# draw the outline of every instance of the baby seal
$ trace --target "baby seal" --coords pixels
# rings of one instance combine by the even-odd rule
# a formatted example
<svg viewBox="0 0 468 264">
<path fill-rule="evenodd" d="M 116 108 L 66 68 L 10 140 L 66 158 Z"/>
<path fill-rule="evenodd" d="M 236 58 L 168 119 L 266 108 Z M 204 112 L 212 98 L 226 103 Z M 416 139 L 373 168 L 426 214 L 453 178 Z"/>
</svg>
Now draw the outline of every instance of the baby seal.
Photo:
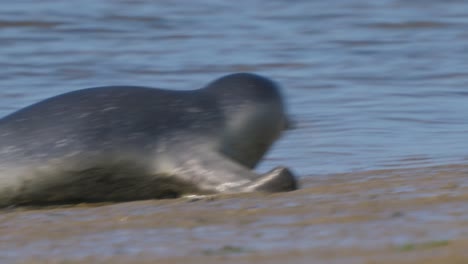
<svg viewBox="0 0 468 264">
<path fill-rule="evenodd" d="M 285 167 L 279 167 L 261 176 L 251 171 L 288 124 L 284 103 L 278 87 L 273 81 L 258 75 L 247 73 L 237 73 L 220 78 L 198 90 L 180 91 L 131 86 L 112 86 L 83 89 L 56 96 L 29 106 L 0 119 L 0 206 L 58 204 L 85 202 L 124 201 L 176 197 L 187 194 L 231 193 L 260 191 L 267 192 L 277 192 L 297 189 L 297 182 L 293 174 Z"/>
</svg>

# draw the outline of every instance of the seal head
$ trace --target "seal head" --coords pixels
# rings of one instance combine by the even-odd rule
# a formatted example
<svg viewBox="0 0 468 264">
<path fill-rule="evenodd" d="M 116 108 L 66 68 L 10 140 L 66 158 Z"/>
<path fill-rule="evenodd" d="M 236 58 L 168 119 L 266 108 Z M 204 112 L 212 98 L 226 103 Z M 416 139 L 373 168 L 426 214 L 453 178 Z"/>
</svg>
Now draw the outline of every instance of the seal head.
<svg viewBox="0 0 468 264">
<path fill-rule="evenodd" d="M 287 128 L 288 119 L 286 115 L 284 103 L 278 85 L 272 81 L 257 75 L 245 73 L 239 73 L 226 76 L 215 81 L 210 84 L 205 88 L 206 92 L 214 94 L 219 108 L 224 114 L 224 119 L 223 148 L 221 152 L 242 164 L 250 168 L 254 168 L 275 140 L 280 136 L 281 132 Z"/>
</svg>

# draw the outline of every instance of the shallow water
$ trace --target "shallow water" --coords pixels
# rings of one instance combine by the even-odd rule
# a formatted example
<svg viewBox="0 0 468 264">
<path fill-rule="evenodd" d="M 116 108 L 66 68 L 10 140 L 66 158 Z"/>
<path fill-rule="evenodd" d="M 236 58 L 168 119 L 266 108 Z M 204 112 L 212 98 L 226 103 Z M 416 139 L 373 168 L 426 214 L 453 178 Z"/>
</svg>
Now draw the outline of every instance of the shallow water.
<svg viewBox="0 0 468 264">
<path fill-rule="evenodd" d="M 468 3 L 464 1 L 405 1 L 401 0 L 295 1 L 191 1 L 84 0 L 76 3 L 54 0 L 23 0 L 1 4 L 0 16 L 0 116 L 46 97 L 81 88 L 103 85 L 122 84 L 144 85 L 177 89 L 197 88 L 224 74 L 240 71 L 252 71 L 271 77 L 283 85 L 291 112 L 298 124 L 298 128 L 286 134 L 274 148 L 259 170 L 266 170 L 280 163 L 290 166 L 300 175 L 323 174 L 386 168 L 414 167 L 465 162 L 467 158 L 468 123 L 466 117 L 468 110 L 468 76 L 466 72 L 468 57 Z"/>
<path fill-rule="evenodd" d="M 104 0 L 98 1 L 18 0 L 0 5 L 0 116 L 52 95 L 87 87 L 118 84 L 141 85 L 177 89 L 196 89 L 221 75 L 241 71 L 257 72 L 272 78 L 282 85 L 297 128 L 288 132 L 274 147 L 259 169 L 265 171 L 279 164 L 290 166 L 303 179 L 303 188 L 296 192 L 270 195 L 252 194 L 189 202 L 185 200 L 143 201 L 102 206 L 83 205 L 32 210 L 28 208 L 0 211 L 0 263 L 150 263 L 167 258 L 169 263 L 310 263 L 311 258 L 319 263 L 467 263 L 467 167 L 452 164 L 467 162 L 468 114 L 468 2 L 461 0 L 372 0 L 288 1 L 284 0 L 192 1 Z"/>
</svg>

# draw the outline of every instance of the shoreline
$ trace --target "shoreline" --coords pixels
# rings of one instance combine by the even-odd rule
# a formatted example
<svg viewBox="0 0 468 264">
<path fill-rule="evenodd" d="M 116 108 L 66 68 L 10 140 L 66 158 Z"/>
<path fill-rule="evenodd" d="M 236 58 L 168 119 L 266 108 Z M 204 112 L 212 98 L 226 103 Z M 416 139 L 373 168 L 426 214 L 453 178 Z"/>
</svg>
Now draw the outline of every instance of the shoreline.
<svg viewBox="0 0 468 264">
<path fill-rule="evenodd" d="M 189 261 L 193 263 L 302 263 L 405 263 L 468 263 L 468 239 L 468 165 L 456 164 L 420 168 L 356 172 L 301 178 L 301 189 L 289 193 L 220 195 L 215 197 L 193 201 L 185 199 L 153 200 L 113 204 L 83 204 L 72 206 L 41 208 L 19 208 L 0 211 L 0 263 L 92 263 L 108 262 L 119 263 L 179 263 Z"/>
</svg>

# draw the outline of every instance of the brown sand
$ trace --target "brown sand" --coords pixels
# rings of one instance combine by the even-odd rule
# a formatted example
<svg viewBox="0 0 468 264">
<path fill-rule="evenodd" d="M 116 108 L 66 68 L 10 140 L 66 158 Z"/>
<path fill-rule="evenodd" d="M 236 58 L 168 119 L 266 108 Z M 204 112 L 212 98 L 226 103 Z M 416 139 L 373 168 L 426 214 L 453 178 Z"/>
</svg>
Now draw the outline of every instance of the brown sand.
<svg viewBox="0 0 468 264">
<path fill-rule="evenodd" d="M 302 188 L 295 192 L 272 194 L 247 194 L 219 196 L 197 200 L 182 199 L 143 201 L 115 204 L 86 204 L 64 207 L 6 209 L 0 212 L 0 263 L 242 263 L 425 263 L 468 263 L 468 165 L 452 165 L 414 169 L 370 171 L 366 172 L 310 177 L 302 181 Z"/>
</svg>

